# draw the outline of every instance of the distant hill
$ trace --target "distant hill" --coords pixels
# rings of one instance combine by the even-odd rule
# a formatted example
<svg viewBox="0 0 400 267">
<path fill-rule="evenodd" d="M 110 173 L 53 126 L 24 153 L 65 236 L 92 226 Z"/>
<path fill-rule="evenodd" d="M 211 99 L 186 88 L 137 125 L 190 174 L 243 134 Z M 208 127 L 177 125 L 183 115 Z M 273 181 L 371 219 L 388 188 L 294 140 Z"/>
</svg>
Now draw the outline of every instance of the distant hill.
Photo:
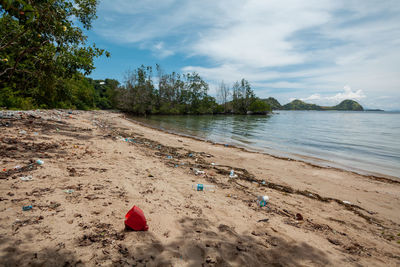
<svg viewBox="0 0 400 267">
<path fill-rule="evenodd" d="M 283 108 L 280 109 L 285 110 L 323 110 L 323 108 L 322 107 L 315 104 L 309 104 L 297 99 L 281 107 Z"/>
<path fill-rule="evenodd" d="M 314 104 L 305 103 L 305 102 L 297 99 L 281 107 L 282 110 L 336 110 L 357 111 L 362 111 L 364 110 L 362 106 L 357 102 L 353 100 L 345 100 L 343 101 L 339 104 L 335 106 L 331 107 L 324 107 Z"/>
<path fill-rule="evenodd" d="M 357 102 L 352 100 L 344 100 L 339 104 L 329 109 L 334 110 L 347 110 L 358 111 L 362 111 L 364 110 L 362 106 Z"/>
<path fill-rule="evenodd" d="M 277 110 L 282 108 L 282 107 L 278 100 L 272 97 L 268 97 L 270 98 L 264 99 L 261 100 L 268 104 L 271 108 L 273 110 Z"/>
</svg>

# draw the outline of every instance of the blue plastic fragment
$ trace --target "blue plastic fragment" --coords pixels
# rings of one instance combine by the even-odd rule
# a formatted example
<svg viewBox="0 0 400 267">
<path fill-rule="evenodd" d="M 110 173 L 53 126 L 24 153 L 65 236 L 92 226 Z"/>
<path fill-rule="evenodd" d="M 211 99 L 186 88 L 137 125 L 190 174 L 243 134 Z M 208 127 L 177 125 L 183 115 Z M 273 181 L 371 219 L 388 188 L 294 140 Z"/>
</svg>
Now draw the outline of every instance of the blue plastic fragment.
<svg viewBox="0 0 400 267">
<path fill-rule="evenodd" d="M 27 205 L 29 206 L 23 206 L 22 209 L 23 211 L 27 211 L 32 209 L 32 205 Z"/>
</svg>

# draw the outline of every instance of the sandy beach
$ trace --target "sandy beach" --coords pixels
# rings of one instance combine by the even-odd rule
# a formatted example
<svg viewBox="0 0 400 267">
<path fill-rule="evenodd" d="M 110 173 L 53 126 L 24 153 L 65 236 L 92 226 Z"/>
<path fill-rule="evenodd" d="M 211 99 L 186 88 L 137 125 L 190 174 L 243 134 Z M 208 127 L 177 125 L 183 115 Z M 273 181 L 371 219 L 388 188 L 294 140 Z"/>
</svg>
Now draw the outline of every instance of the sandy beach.
<svg viewBox="0 0 400 267">
<path fill-rule="evenodd" d="M 123 113 L 104 111 L 66 111 L 51 110 L 21 113 L 19 118 L 12 117 L 0 118 L 0 266 L 7 266 L 187 266 L 400 266 L 400 180 L 362 175 L 342 170 L 318 167 L 299 161 L 289 160 L 164 132 L 144 126 L 126 118 Z M 143 209 L 150 230 L 138 232 L 126 230 L 124 224 L 125 213 L 135 205 Z M 191 185 L 198 184 L 215 185 L 215 191 L 195 191 Z M 258 196 L 269 196 L 269 201 L 265 207 L 260 207 L 256 201 Z M 236 178 L 229 178 L 230 170 L 235 171 Z M 30 205 L 32 209 L 23 211 L 22 207 Z M 43 161 L 42 165 L 35 163 L 39 159 Z"/>
</svg>

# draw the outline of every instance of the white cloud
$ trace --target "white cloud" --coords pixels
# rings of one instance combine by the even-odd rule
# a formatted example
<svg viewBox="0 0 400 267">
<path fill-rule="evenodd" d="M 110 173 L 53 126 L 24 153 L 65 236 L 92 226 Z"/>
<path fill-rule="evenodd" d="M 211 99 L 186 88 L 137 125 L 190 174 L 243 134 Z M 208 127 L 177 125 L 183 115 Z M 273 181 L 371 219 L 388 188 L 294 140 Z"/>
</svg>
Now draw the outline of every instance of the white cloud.
<svg viewBox="0 0 400 267">
<path fill-rule="evenodd" d="M 367 97 L 361 89 L 354 91 L 352 90 L 350 86 L 346 85 L 345 87 L 344 85 L 343 91 L 331 96 L 327 95 L 313 94 L 309 96 L 304 98 L 300 98 L 300 100 L 307 102 L 307 101 L 313 103 L 324 105 L 331 104 L 335 104 L 347 99 L 349 99 L 359 101 Z M 296 98 L 291 98 L 290 102 Z"/>
<path fill-rule="evenodd" d="M 165 48 L 164 42 L 159 42 L 155 44 L 154 44 L 152 48 L 153 53 L 160 58 L 164 58 L 174 54 L 174 51 L 170 50 Z"/>
<path fill-rule="evenodd" d="M 300 100 L 307 101 L 320 100 L 322 98 L 320 94 L 314 94 L 306 98 L 303 98 Z"/>
<path fill-rule="evenodd" d="M 341 101 L 347 99 L 359 100 L 366 97 L 361 89 L 360 89 L 356 91 L 352 91 L 351 87 L 347 85 L 345 86 L 344 87 L 344 92 L 342 92 L 330 97 L 329 97 L 324 98 L 328 100 Z"/>
</svg>

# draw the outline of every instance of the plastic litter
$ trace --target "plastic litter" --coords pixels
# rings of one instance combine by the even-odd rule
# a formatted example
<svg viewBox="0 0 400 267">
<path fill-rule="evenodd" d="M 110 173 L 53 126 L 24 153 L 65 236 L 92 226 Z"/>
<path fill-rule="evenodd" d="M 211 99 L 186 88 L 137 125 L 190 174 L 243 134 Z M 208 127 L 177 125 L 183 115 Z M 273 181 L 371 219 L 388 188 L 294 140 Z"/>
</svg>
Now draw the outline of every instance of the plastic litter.
<svg viewBox="0 0 400 267">
<path fill-rule="evenodd" d="M 264 180 L 260 183 L 264 185 L 267 183 L 264 181 Z"/>
<path fill-rule="evenodd" d="M 266 206 L 269 200 L 269 197 L 267 196 L 258 196 L 257 201 L 258 206 L 262 207 Z"/>
<path fill-rule="evenodd" d="M 235 174 L 233 168 L 230 172 L 229 177 L 232 178 L 236 178 L 239 177 Z"/>
<path fill-rule="evenodd" d="M 197 191 L 209 191 L 213 192 L 215 191 L 215 187 L 216 186 L 212 185 L 196 184 L 194 185 L 192 185 L 192 189 L 196 190 Z"/>
<path fill-rule="evenodd" d="M 193 169 L 193 170 L 196 176 L 197 175 L 201 175 L 205 174 L 205 172 L 197 169 Z"/>
<path fill-rule="evenodd" d="M 187 156 L 192 157 L 193 157 L 193 154 L 191 153 Z"/>
<path fill-rule="evenodd" d="M 39 165 L 43 165 L 44 163 L 45 162 L 39 159 L 35 162 Z"/>
<path fill-rule="evenodd" d="M 173 157 L 169 155 L 168 154 L 167 159 L 172 159 Z"/>
<path fill-rule="evenodd" d="M 28 133 L 24 130 L 22 130 L 18 132 L 20 133 L 18 134 L 26 134 Z"/>
<path fill-rule="evenodd" d="M 19 178 L 23 181 L 29 181 L 33 179 L 32 175 L 27 175 L 29 176 L 23 176 Z"/>
<path fill-rule="evenodd" d="M 215 163 L 211 163 L 212 167 L 213 166 L 217 165 Z"/>
<path fill-rule="evenodd" d="M 127 214 L 125 216 L 125 226 L 136 231 L 147 231 L 148 229 L 146 219 L 143 212 L 139 207 L 135 206 L 133 206 L 131 210 L 129 210 Z"/>
<path fill-rule="evenodd" d="M 351 202 L 349 201 L 341 201 L 345 204 L 351 205 Z"/>
<path fill-rule="evenodd" d="M 72 189 L 66 189 L 62 191 L 69 194 L 70 194 L 76 191 Z"/>
<path fill-rule="evenodd" d="M 23 211 L 27 211 L 32 209 L 33 208 L 32 205 L 27 205 L 29 206 L 23 206 L 22 209 Z"/>
</svg>

